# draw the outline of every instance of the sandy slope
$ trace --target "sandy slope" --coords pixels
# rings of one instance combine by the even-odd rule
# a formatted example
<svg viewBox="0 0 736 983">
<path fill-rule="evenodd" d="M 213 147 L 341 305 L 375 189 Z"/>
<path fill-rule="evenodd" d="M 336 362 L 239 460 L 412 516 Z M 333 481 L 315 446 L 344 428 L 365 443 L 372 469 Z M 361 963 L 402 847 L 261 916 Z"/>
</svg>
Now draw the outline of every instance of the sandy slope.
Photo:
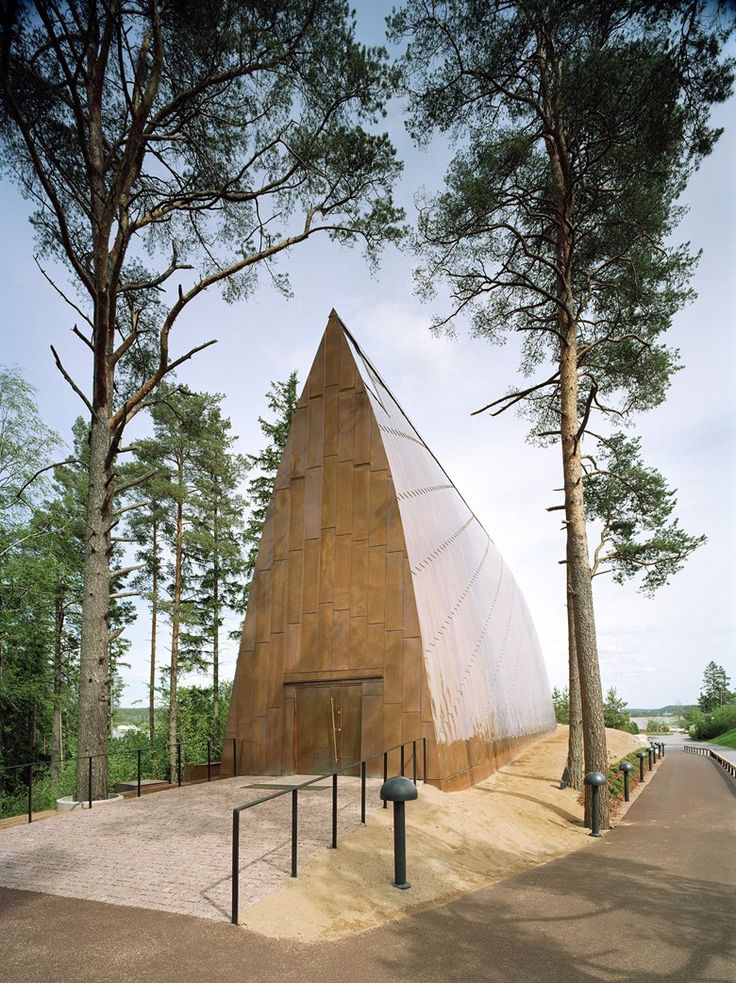
<svg viewBox="0 0 736 983">
<path fill-rule="evenodd" d="M 582 811 L 576 791 L 559 789 L 559 779 L 566 759 L 567 727 L 558 726 L 556 733 L 524 750 L 519 757 L 472 790 L 444 794 L 430 786 L 419 785 L 419 799 L 407 805 L 407 871 L 412 890 L 400 891 L 390 886 L 393 874 L 393 838 L 390 809 L 369 814 L 367 826 L 340 840 L 339 849 L 325 854 L 309 868 L 241 916 L 241 924 L 267 936 L 312 941 L 332 939 L 368 929 L 415 910 L 433 906 L 579 848 L 590 842 L 582 825 Z M 607 730 L 609 757 L 614 761 L 643 743 L 642 739 L 619 731 Z"/>
</svg>

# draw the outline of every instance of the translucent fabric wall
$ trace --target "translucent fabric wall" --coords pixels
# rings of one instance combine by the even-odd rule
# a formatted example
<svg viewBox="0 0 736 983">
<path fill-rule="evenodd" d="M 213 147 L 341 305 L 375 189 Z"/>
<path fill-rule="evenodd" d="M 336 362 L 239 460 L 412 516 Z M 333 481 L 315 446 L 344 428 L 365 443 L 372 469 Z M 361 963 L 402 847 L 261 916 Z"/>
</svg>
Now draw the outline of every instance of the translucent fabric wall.
<svg viewBox="0 0 736 983">
<path fill-rule="evenodd" d="M 495 766 L 523 739 L 553 729 L 555 722 L 548 680 L 539 641 L 528 607 L 511 572 L 489 536 L 379 376 L 351 338 L 351 346 L 381 432 L 399 506 L 411 571 L 423 646 L 423 654 L 439 756 L 445 758 L 445 779 L 468 771 L 481 775 L 490 763 Z"/>
</svg>

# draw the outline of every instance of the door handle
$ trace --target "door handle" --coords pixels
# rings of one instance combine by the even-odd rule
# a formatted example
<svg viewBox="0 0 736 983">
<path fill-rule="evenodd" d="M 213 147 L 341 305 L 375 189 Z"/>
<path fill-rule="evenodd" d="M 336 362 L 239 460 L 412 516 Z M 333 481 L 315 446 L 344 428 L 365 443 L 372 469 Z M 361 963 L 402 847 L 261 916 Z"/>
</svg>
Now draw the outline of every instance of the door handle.
<svg viewBox="0 0 736 983">
<path fill-rule="evenodd" d="M 335 763 L 339 763 L 337 739 L 336 710 L 336 703 L 334 697 L 330 697 L 331 705 L 332 732 L 333 742 L 333 748 Z"/>
</svg>

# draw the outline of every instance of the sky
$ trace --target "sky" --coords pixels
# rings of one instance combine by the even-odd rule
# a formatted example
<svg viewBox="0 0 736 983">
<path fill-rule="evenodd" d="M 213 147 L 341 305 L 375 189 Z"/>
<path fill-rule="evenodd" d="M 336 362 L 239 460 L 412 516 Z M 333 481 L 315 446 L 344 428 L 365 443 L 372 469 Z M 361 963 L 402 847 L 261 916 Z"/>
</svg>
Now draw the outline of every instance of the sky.
<svg viewBox="0 0 736 983">
<path fill-rule="evenodd" d="M 263 444 L 256 418 L 266 412 L 265 394 L 271 381 L 285 379 L 293 368 L 304 381 L 333 307 L 380 372 L 419 432 L 490 534 L 519 582 L 537 627 L 551 685 L 564 686 L 567 678 L 564 545 L 558 512 L 545 511 L 560 502 L 561 466 L 559 449 L 528 446 L 524 421 L 508 413 L 496 419 L 470 414 L 504 392 L 517 378 L 518 352 L 512 341 L 500 348 L 469 336 L 466 322 L 459 321 L 456 338 L 434 336 L 428 329 L 434 314 L 444 313 L 441 299 L 424 305 L 412 292 L 413 256 L 388 248 L 374 277 L 360 253 L 316 238 L 294 249 L 280 268 L 289 270 L 293 297 L 285 300 L 264 280 L 252 296 L 230 307 L 213 291 L 192 304 L 173 334 L 174 355 L 212 337 L 219 342 L 181 367 L 177 379 L 195 389 L 221 393 L 242 453 L 256 452 Z M 733 293 L 736 264 L 736 99 L 714 111 L 713 121 L 726 129 L 712 154 L 693 177 L 682 202 L 689 207 L 676 238 L 704 251 L 693 282 L 698 299 L 675 317 L 668 341 L 679 349 L 684 367 L 674 378 L 666 403 L 640 418 L 631 432 L 642 436 L 646 462 L 660 469 L 677 491 L 677 514 L 686 530 L 709 538 L 674 579 L 651 600 L 638 593 L 634 581 L 618 586 L 608 577 L 597 577 L 594 587 L 602 682 L 634 707 L 695 702 L 706 663 L 714 659 L 736 680 L 736 340 Z M 36 389 L 41 416 L 68 440 L 73 419 L 84 409 L 54 366 L 49 347 L 53 343 L 76 378 L 84 380 L 89 369 L 81 343 L 70 333 L 75 318 L 48 285 L 33 262 L 34 247 L 27 206 L 13 185 L 0 181 L 0 291 L 0 363 L 16 366 Z M 396 196 L 414 222 L 414 198 L 419 188 L 439 189 L 448 158 L 448 148 L 439 142 L 423 152 L 415 149 L 404 131 L 400 104 L 390 110 L 386 126 L 406 167 Z M 147 702 L 147 623 L 145 611 L 132 631 L 122 706 Z M 381 42 L 380 5 L 366 4 L 359 9 L 362 36 L 370 43 Z M 225 642 L 221 674 L 226 679 L 234 673 L 237 642 Z M 207 685 L 201 675 L 188 681 Z"/>
</svg>

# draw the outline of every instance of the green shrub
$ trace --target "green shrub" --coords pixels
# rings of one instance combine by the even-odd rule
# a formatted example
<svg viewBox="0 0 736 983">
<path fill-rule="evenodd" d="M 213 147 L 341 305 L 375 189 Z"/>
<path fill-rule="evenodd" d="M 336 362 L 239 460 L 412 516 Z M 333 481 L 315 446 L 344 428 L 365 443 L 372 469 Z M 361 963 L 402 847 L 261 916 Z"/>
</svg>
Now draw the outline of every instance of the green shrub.
<svg viewBox="0 0 736 983">
<path fill-rule="evenodd" d="M 610 765 L 606 775 L 610 799 L 623 801 L 624 797 L 624 779 L 623 772 L 619 771 L 622 761 L 629 761 L 633 767 L 629 775 L 629 782 L 631 791 L 639 782 L 639 760 L 636 755 L 636 751 L 632 751 L 611 765 Z"/>
<path fill-rule="evenodd" d="M 32 804 L 33 812 L 40 812 L 55 808 L 56 799 L 75 793 L 76 767 L 74 761 L 66 761 L 63 766 L 57 781 L 51 781 L 49 764 L 44 762 L 33 767 Z M 27 785 L 19 783 L 13 791 L 2 795 L 0 802 L 0 819 L 26 814 L 28 802 Z M 28 781 L 24 769 L 23 782 Z"/>
<path fill-rule="evenodd" d="M 697 708 L 688 715 L 689 735 L 696 739 L 709 740 L 736 728 L 736 703 L 729 703 L 717 708 L 711 712 L 705 713 Z"/>
<path fill-rule="evenodd" d="M 561 692 L 556 686 L 552 692 L 552 699 L 557 723 L 564 724 L 569 724 L 569 696 L 568 687 L 564 687 Z"/>
</svg>

